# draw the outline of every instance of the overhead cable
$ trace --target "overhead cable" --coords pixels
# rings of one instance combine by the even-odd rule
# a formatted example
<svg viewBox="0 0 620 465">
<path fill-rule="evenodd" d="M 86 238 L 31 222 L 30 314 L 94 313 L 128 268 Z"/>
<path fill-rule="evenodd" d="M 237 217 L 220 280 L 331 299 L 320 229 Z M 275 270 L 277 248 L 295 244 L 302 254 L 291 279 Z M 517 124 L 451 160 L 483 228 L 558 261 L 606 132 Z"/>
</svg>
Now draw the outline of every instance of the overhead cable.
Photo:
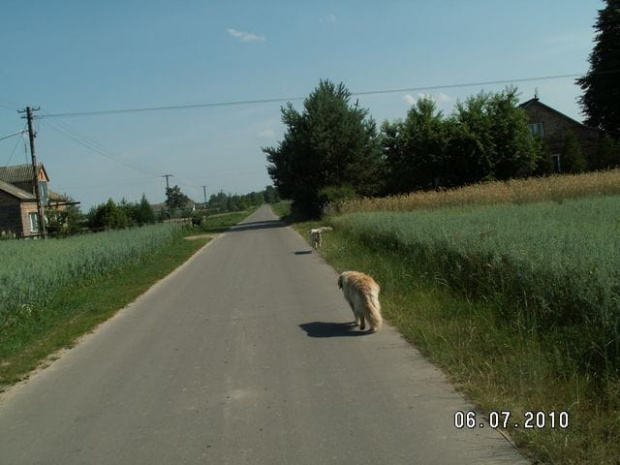
<svg viewBox="0 0 620 465">
<path fill-rule="evenodd" d="M 78 117 L 111 115 L 180 110 L 215 107 L 258 104 L 275 103 L 302 100 L 307 97 L 296 96 L 294 97 L 286 97 L 237 101 L 231 101 L 176 105 L 135 108 L 73 112 L 41 115 L 40 118 L 44 119 L 55 118 Z M 426 90 L 432 90 L 506 84 L 535 81 L 564 79 L 580 77 L 584 74 L 567 74 L 514 79 L 440 85 L 421 86 L 395 89 L 377 90 L 357 92 L 352 92 L 351 95 L 356 96 L 375 95 L 393 93 L 412 92 Z"/>
</svg>

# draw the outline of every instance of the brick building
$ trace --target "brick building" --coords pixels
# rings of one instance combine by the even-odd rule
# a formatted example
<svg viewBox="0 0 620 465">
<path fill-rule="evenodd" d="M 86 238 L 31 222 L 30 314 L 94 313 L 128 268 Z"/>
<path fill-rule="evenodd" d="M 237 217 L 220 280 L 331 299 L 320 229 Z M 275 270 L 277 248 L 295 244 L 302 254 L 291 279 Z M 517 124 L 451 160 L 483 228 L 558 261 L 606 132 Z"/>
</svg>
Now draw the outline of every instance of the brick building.
<svg viewBox="0 0 620 465">
<path fill-rule="evenodd" d="M 561 154 L 563 150 L 567 134 L 571 132 L 576 136 L 583 154 L 587 160 L 594 160 L 598 157 L 599 147 L 605 132 L 597 129 L 588 127 L 578 122 L 556 110 L 540 102 L 538 98 L 532 98 L 519 106 L 527 113 L 530 122 L 529 126 L 532 135 L 541 137 L 551 152 L 555 171 L 562 172 Z"/>
</svg>

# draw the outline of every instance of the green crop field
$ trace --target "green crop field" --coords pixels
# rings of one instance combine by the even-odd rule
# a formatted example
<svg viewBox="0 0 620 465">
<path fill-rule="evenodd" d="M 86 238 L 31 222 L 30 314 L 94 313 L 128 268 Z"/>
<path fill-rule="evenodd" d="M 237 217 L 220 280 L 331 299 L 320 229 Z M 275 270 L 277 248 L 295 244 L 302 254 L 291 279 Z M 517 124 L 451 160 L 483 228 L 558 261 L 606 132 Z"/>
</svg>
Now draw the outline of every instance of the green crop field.
<svg viewBox="0 0 620 465">
<path fill-rule="evenodd" d="M 65 239 L 38 241 L 0 241 L 0 327 L 6 328 L 24 312 L 42 311 L 42 307 L 59 291 L 67 287 L 88 283 L 115 272 L 128 264 L 136 261 L 172 239 L 173 235 L 181 228 L 177 225 L 156 225 L 139 228 L 92 234 Z"/>
<path fill-rule="evenodd" d="M 495 303 L 498 320 L 507 321 L 528 331 L 543 332 L 565 328 L 572 329 L 569 351 L 571 356 L 583 366 L 599 369 L 608 366 L 617 370 L 620 363 L 620 198 L 615 196 L 562 202 L 550 202 L 525 205 L 499 205 L 491 207 L 398 213 L 384 212 L 348 214 L 333 220 L 335 226 L 356 237 L 369 246 L 379 249 L 398 249 L 422 271 L 468 297 L 482 297 Z"/>
</svg>

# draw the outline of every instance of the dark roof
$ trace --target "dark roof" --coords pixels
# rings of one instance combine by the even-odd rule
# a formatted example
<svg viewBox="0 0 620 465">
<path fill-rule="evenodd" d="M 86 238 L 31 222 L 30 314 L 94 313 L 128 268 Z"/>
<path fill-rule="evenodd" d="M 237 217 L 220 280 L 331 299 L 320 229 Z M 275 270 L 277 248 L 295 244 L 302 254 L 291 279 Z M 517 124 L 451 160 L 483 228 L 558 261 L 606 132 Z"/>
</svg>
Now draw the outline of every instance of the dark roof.
<svg viewBox="0 0 620 465">
<path fill-rule="evenodd" d="M 0 180 L 8 183 L 12 183 L 27 182 L 32 181 L 32 165 L 28 164 L 23 165 L 7 166 L 0 166 Z M 43 170 L 45 176 L 48 180 L 49 178 L 43 165 L 38 163 L 38 171 Z"/>
<path fill-rule="evenodd" d="M 23 201 L 36 201 L 36 197 L 32 194 L 9 183 L 0 180 L 0 191 L 3 191 Z"/>
<path fill-rule="evenodd" d="M 603 132 L 602 130 L 588 126 L 587 126 L 580 122 L 575 120 L 553 108 L 540 102 L 538 98 L 535 97 L 519 105 L 521 108 L 525 108 L 529 106 L 534 105 L 541 107 L 565 119 L 569 120 L 575 124 L 591 130 Z"/>
</svg>

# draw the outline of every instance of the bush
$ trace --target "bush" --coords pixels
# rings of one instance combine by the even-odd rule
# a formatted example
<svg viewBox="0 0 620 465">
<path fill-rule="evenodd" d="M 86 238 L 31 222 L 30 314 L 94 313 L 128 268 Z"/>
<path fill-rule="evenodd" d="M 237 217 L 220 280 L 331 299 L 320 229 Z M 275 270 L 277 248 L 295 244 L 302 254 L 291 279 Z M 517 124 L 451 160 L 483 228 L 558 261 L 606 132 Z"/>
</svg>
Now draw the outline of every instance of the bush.
<svg viewBox="0 0 620 465">
<path fill-rule="evenodd" d="M 339 213 L 344 202 L 356 198 L 356 192 L 351 186 L 330 186 L 324 188 L 319 191 L 319 200 L 323 213 L 327 212 L 334 213 Z"/>
</svg>

